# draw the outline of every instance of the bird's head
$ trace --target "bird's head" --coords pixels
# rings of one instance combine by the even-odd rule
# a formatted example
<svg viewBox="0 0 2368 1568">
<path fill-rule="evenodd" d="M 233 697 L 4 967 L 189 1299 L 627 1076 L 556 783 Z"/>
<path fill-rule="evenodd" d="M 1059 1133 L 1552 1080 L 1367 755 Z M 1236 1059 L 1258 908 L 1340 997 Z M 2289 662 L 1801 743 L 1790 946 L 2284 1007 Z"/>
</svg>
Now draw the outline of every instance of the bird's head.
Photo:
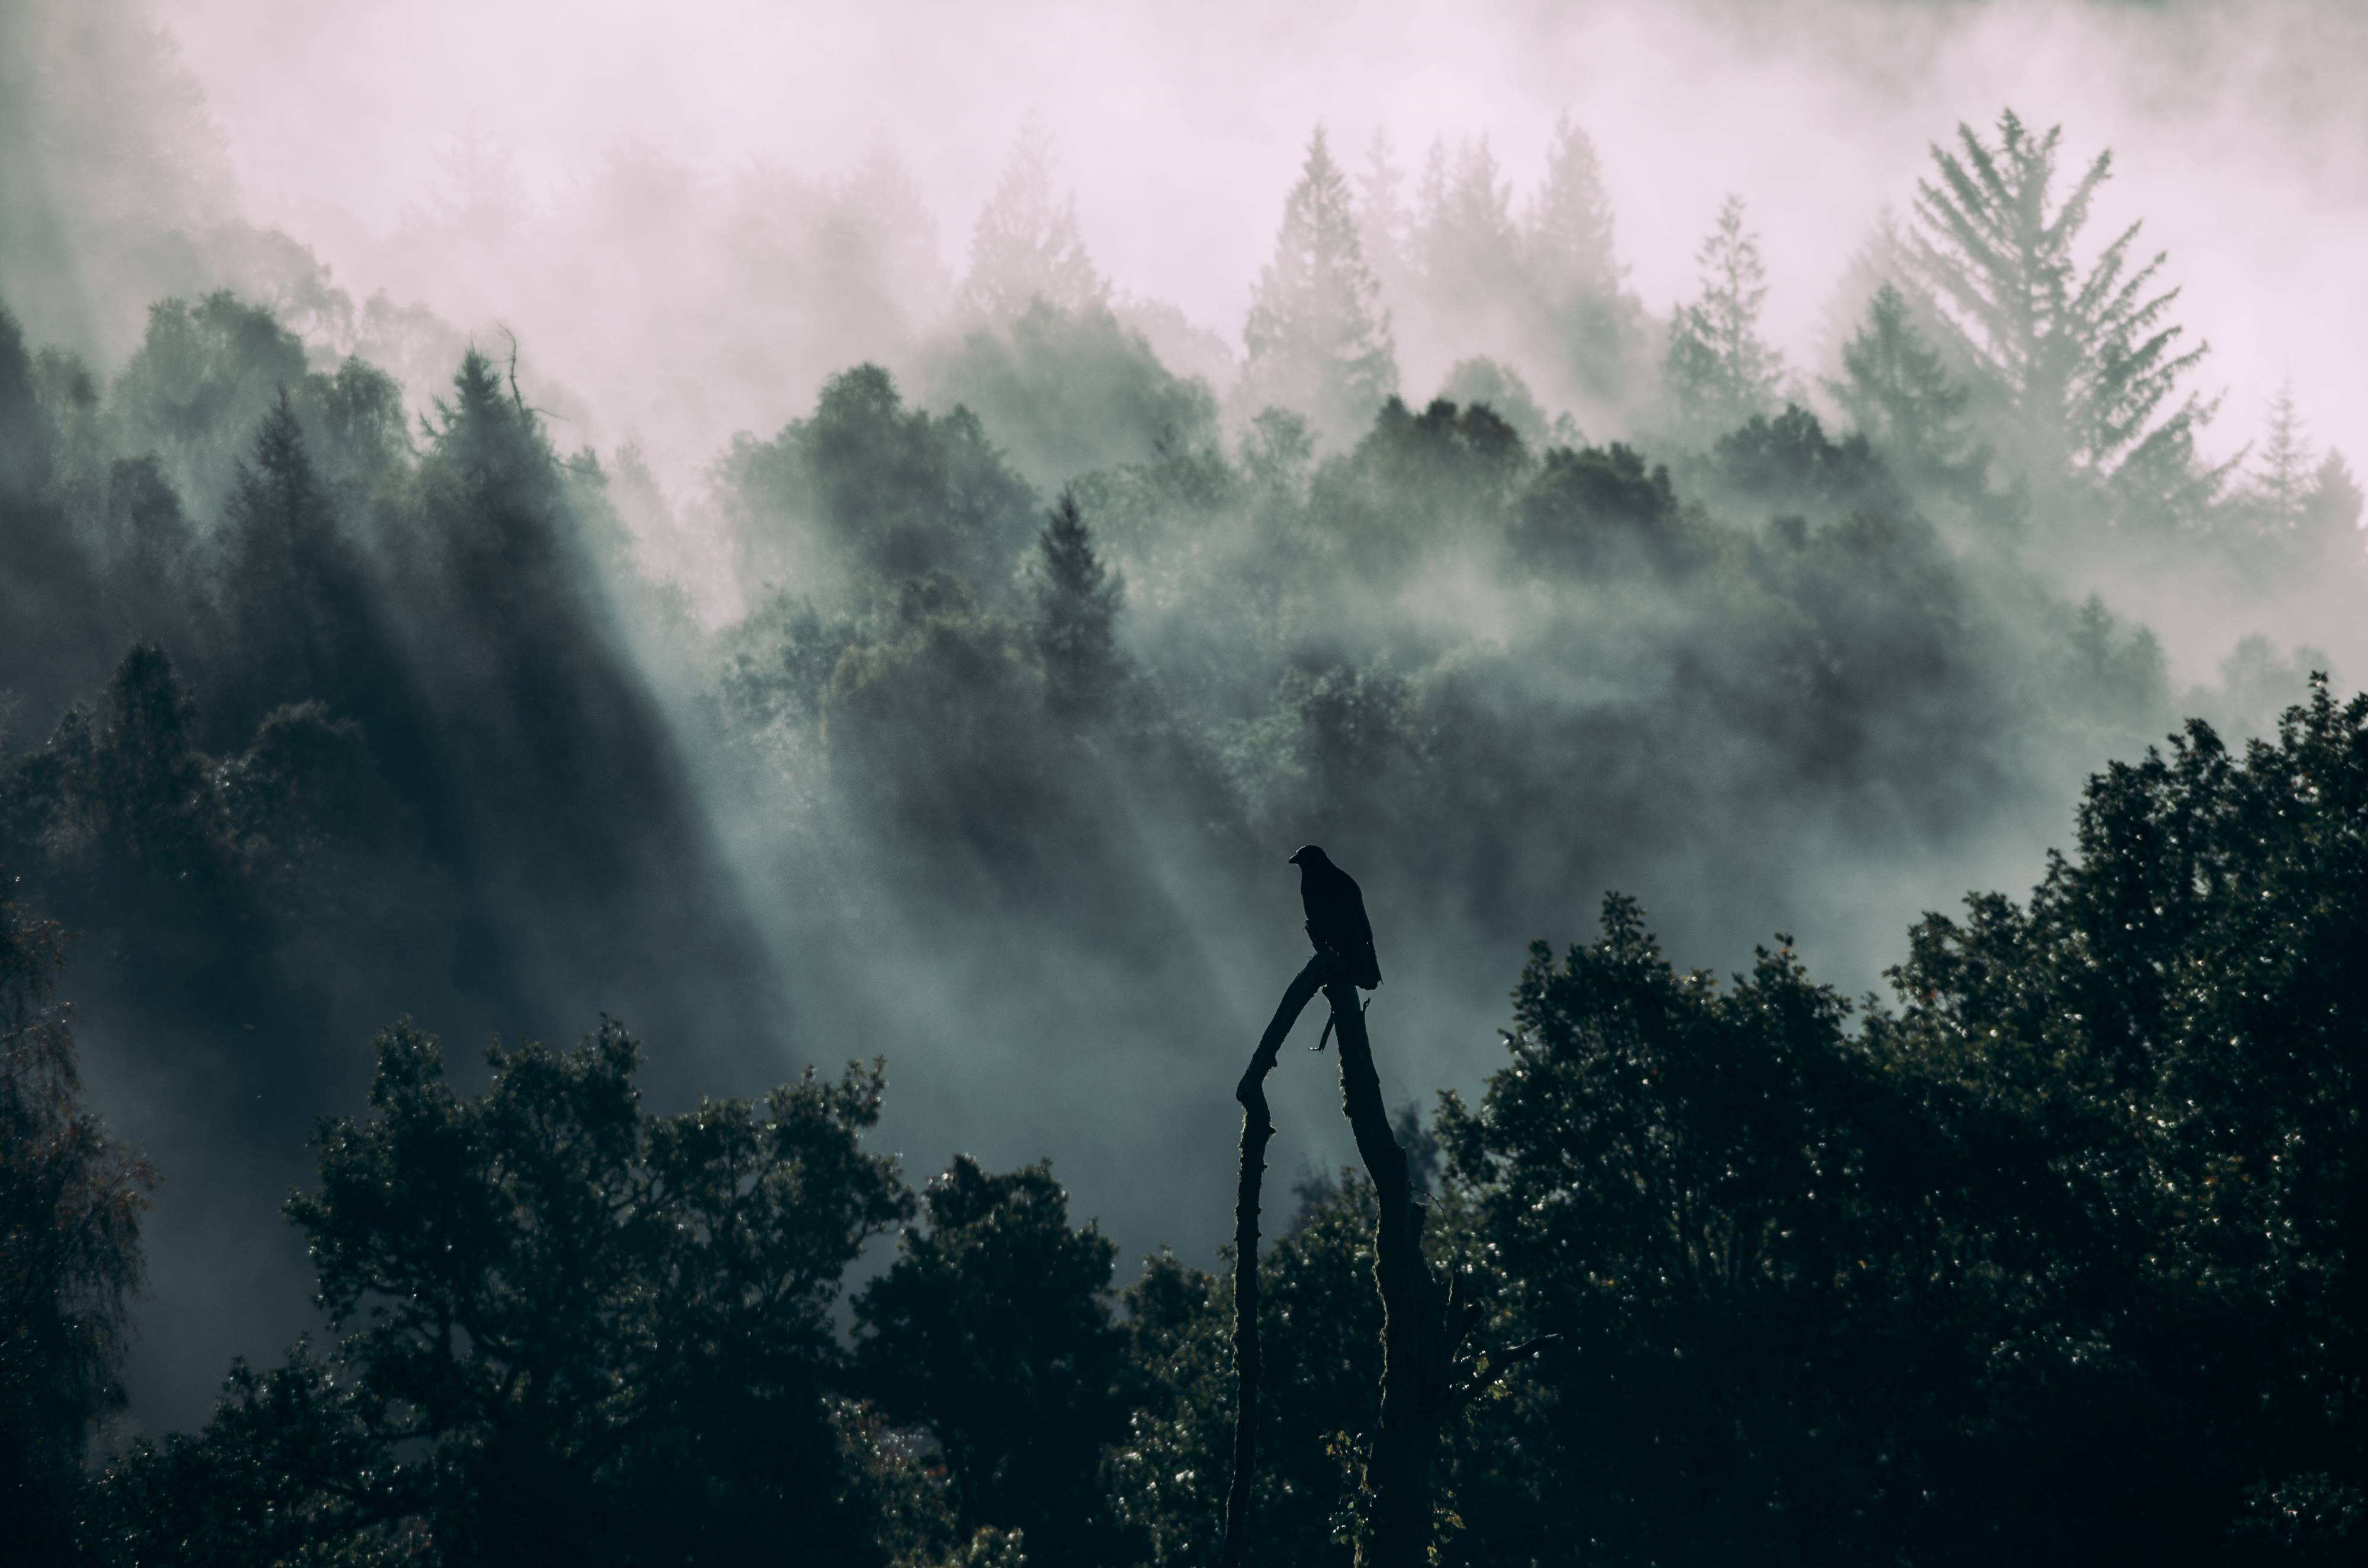
<svg viewBox="0 0 2368 1568">
<path fill-rule="evenodd" d="M 1287 863 L 1303 867 L 1329 865 L 1330 863 L 1325 851 L 1319 846 L 1310 844 L 1301 847 L 1290 858 Z"/>
</svg>

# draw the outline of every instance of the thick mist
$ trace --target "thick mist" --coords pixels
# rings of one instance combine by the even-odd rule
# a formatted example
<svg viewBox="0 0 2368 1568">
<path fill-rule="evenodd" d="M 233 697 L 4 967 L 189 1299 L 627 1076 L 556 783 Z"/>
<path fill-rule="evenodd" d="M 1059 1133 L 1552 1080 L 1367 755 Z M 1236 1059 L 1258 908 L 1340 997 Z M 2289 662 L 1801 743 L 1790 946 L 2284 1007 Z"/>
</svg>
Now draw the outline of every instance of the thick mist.
<svg viewBox="0 0 2368 1568">
<path fill-rule="evenodd" d="M 1937 144 L 2000 113 L 2066 130 L 2059 179 L 2112 150 L 2082 256 L 2135 222 L 2200 362 L 2197 459 L 2237 517 L 2282 390 L 2317 453 L 2368 459 L 2368 405 L 2348 350 L 2368 335 L 2362 23 L 2341 6 L 1778 5 L 973 10 L 905 5 L 820 18 L 757 6 L 324 7 L 263 0 L 12 6 L 0 24 L 0 438 L 12 511 L 0 763 L 12 770 L 6 866 L 85 936 L 66 971 L 102 1108 L 162 1169 L 131 1416 L 152 1431 L 200 1415 L 232 1354 L 270 1359 L 308 1323 L 304 1260 L 277 1203 L 309 1174 L 312 1117 L 359 1108 L 371 1030 L 410 1013 L 464 1061 L 488 1034 L 568 1040 L 614 1013 L 647 1041 L 655 1098 L 759 1091 L 809 1063 L 885 1057 L 891 1089 L 876 1144 L 924 1176 L 960 1150 L 997 1169 L 1042 1158 L 1124 1249 L 1210 1257 L 1230 1221 L 1234 1074 L 1302 949 L 1291 848 L 1317 840 L 1362 880 L 1387 978 L 1371 1021 L 1394 1102 L 1480 1081 L 1528 943 L 1583 938 L 1608 889 L 1638 895 L 1677 960 L 1733 970 L 1782 932 L 1822 980 L 1874 990 L 1918 913 L 2037 879 L 2087 776 L 2192 716 L 2255 734 L 2324 667 L 2348 690 L 2368 668 L 2358 547 L 2271 562 L 2174 517 L 2103 527 L 2094 494 L 2017 484 L 2015 449 L 1967 483 L 1867 440 L 1837 385 Z M 1269 415 L 1247 329 L 1317 126 L 1356 204 L 1404 404 Z M 1584 354 L 1550 341 L 1501 254 L 1374 220 L 1384 164 L 1408 215 L 1471 198 L 1471 234 L 1529 233 L 1576 131 L 1595 157 L 1611 244 Z M 1764 264 L 1771 395 L 1731 420 L 1692 423 L 1663 384 L 1668 335 L 1729 193 Z M 1281 1172 L 1349 1155 L 1328 1062 L 1291 1052 L 1273 1082 Z M 1057 559 L 1044 527 L 1064 492 L 1091 534 L 1091 562 Z M 176 759 L 169 829 L 139 815 L 159 746 Z"/>
</svg>

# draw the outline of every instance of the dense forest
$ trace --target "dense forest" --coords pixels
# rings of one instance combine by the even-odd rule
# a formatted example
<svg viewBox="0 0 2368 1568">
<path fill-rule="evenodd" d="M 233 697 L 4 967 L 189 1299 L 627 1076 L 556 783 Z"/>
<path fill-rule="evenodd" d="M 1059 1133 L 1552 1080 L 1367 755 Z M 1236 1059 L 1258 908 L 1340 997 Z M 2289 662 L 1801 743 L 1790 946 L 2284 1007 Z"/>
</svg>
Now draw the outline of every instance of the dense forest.
<svg viewBox="0 0 2368 1568">
<path fill-rule="evenodd" d="M 716 335 L 718 375 L 759 378 L 793 329 L 836 367 L 797 418 L 711 451 L 696 486 L 662 483 L 640 448 L 584 445 L 526 342 L 335 290 L 283 235 L 141 250 L 59 221 L 1 170 L 0 682 L 0 1518 L 15 1562 L 85 1565 L 848 1562 L 925 1568 L 1215 1563 L 1234 1452 L 1233 1083 L 1276 989 L 1307 956 L 1284 856 L 1319 841 L 1362 880 L 1389 980 L 1371 1012 L 1432 1266 L 1468 1308 L 1474 1346 L 1541 1346 L 1444 1424 L 1425 1550 L 1439 1563 L 2344 1562 L 2368 1534 L 2368 697 L 2343 696 L 2368 581 L 2360 481 L 2282 395 L 2249 442 L 2206 443 L 2221 408 L 2166 256 L 2090 217 L 2113 167 L 2013 114 L 1951 127 L 1840 286 L 1850 311 L 1828 363 L 1790 364 L 1767 340 L 1764 242 L 1741 198 L 1707 215 L 1696 280 L 1667 313 L 1634 292 L 1594 141 L 1567 118 L 1523 191 L 1477 139 L 1417 158 L 1309 135 L 1237 343 L 1117 289 L 1092 258 L 1044 127 L 1022 130 L 953 279 L 929 276 L 910 187 L 890 160 L 769 238 L 686 222 L 754 301 L 789 243 L 821 315 L 688 324 L 655 290 L 643 336 Z M 1382 1363 L 1375 1179 L 1339 1153 L 1329 1058 L 1292 1055 L 1275 1089 L 1302 1170 L 1260 1264 L 1265 1392 L 1244 1562 L 1361 1560 Z M 2229 633 L 2216 682 L 2183 684 L 2139 607 L 2203 602 Z M 0 138 L 48 141 L 60 125 L 1 51 Z M 154 283 L 164 296 L 94 328 L 78 303 Z"/>
</svg>

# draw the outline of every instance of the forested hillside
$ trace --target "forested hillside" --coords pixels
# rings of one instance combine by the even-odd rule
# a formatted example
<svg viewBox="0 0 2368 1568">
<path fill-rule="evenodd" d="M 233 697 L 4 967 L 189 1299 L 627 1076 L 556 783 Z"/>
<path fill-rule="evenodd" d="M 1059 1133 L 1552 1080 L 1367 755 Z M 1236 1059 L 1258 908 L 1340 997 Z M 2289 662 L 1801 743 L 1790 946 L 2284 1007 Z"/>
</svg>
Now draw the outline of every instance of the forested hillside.
<svg viewBox="0 0 2368 1568">
<path fill-rule="evenodd" d="M 2221 408 L 2168 258 L 2089 218 L 2112 169 L 2013 114 L 1952 128 L 1841 287 L 1852 312 L 1826 363 L 1789 363 L 1762 332 L 1767 263 L 1748 200 L 1707 215 L 1696 280 L 1672 312 L 1634 291 L 1594 142 L 1569 118 L 1522 191 L 1478 140 L 1404 165 L 1385 135 L 1351 155 L 1313 130 L 1236 341 L 1115 287 L 1088 252 L 1043 127 L 1024 130 L 952 278 L 917 261 L 886 163 L 814 273 L 847 308 L 836 370 L 787 425 L 733 437 L 692 486 L 661 484 L 640 449 L 584 445 L 519 344 L 328 285 L 256 287 L 211 241 L 169 262 L 199 283 L 97 332 L 53 289 L 0 301 L 0 1507 L 33 1562 L 1182 1564 L 1214 1561 L 1231 1455 L 1230 1085 L 1302 943 L 1283 856 L 1322 842 L 1362 880 L 1389 978 L 1371 1021 L 1428 1195 L 1428 1244 L 1497 1345 L 1557 1336 L 1448 1427 L 1431 1548 L 1440 1562 L 2339 1562 L 2365 1540 L 2368 699 L 2348 696 L 2368 574 L 2358 480 L 2284 395 L 2250 445 L 2206 441 Z M 1265 1265 L 1266 1419 L 1248 1561 L 1349 1562 L 1379 1389 L 1372 1183 L 1302 1155 L 1299 1205 Z M 2180 681 L 2140 607 L 2205 602 L 2217 680 Z M 1283 1074 L 1284 1136 L 1337 1151 L 1326 1057 Z M 757 377 L 777 324 L 757 310 L 723 334 Z M 51 258 L 104 250 L 114 209 Z"/>
</svg>

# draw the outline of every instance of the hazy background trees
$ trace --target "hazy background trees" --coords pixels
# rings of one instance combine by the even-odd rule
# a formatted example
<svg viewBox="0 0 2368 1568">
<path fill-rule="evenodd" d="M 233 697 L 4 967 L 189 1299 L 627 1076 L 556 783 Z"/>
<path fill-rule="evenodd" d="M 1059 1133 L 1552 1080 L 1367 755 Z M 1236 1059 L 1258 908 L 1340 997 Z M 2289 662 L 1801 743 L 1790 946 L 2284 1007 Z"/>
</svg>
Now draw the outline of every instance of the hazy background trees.
<svg viewBox="0 0 2368 1568">
<path fill-rule="evenodd" d="M 540 339 L 354 298 L 298 254 L 199 247 L 69 307 L 47 273 L 0 317 L 0 858 L 28 909 L 74 932 L 74 990 L 92 1101 L 167 1175 L 145 1225 L 154 1293 L 42 1454 L 75 1459 L 112 1379 L 151 1446 L 109 1472 L 103 1517 L 131 1561 L 202 1538 L 224 1558 L 611 1550 L 620 1557 L 758 1554 L 761 1522 L 812 1508 L 854 1556 L 1179 1562 L 1203 1550 L 1222 1487 L 1225 1085 L 1266 987 L 1251 984 L 1298 937 L 1279 854 L 1319 839 L 1408 936 L 1374 1027 L 1406 1046 L 1396 1092 L 1461 1087 L 1436 1203 L 1440 1261 L 1470 1262 L 1500 1327 L 1564 1326 L 1587 1351 L 1508 1390 L 1446 1461 L 1463 1560 L 1672 1559 L 1815 1542 L 1866 1559 L 1976 1551 L 2069 1559 L 2121 1538 L 2290 1557 L 2340 1538 L 2361 1485 L 2340 1413 L 2286 1416 L 2352 1335 L 2341 1203 L 2305 1181 L 2226 1234 L 2284 1236 L 2278 1257 L 2203 1258 L 2184 1202 L 2226 1204 L 2243 1172 L 2342 1134 L 2347 1067 L 2281 1030 L 2147 993 L 2080 991 L 2066 930 L 2105 938 L 2062 872 L 2034 913 L 1925 926 L 1896 1014 L 1849 1015 L 1914 914 L 1973 885 L 2020 885 L 2066 833 L 2082 778 L 2201 713 L 2236 744 L 2305 694 L 2316 668 L 2349 666 L 2362 562 L 2359 489 L 2334 427 L 2283 397 L 2240 459 L 2203 455 L 2209 375 L 2174 274 L 2127 226 L 2094 229 L 2108 166 L 2009 114 L 1938 147 L 1902 235 L 1871 244 L 1843 298 L 1832 351 L 1787 369 L 1765 326 L 1782 230 L 1736 199 L 1715 220 L 1700 275 L 1648 289 L 1623 259 L 1606 164 L 1626 155 L 1565 118 L 1543 148 L 1443 139 L 1404 167 L 1387 133 L 1337 160 L 1319 129 L 1278 187 L 1235 338 L 1129 292 L 1091 253 L 1052 135 L 1032 124 L 950 267 L 910 171 L 882 146 L 846 180 L 685 178 L 661 153 L 618 153 L 565 204 L 518 210 L 499 147 L 455 152 L 468 206 L 427 216 L 491 237 L 472 288 L 526 289 L 516 238 L 541 227 L 575 258 L 533 288 L 604 299 L 612 267 L 645 301 L 627 331 L 572 348 L 592 377 L 560 385 Z M 690 1229 L 812 1245 L 796 1287 L 596 1228 L 533 1288 L 532 1311 L 583 1314 L 569 1346 L 404 1345 L 354 1334 L 391 1278 L 359 1264 L 335 1326 L 307 1306 L 316 1260 L 275 1206 L 292 1185 L 330 1190 L 304 1140 L 317 1114 L 405 1119 L 508 1172 L 544 1156 Z M 1292 1392 L 1260 1483 L 1277 1562 L 1338 1553 L 1338 1482 L 1369 1418 L 1371 1312 L 1355 1181 L 1312 1187 L 1307 1212 L 1278 1244 L 1272 1344 Z M 2090 794 L 2078 867 L 2154 862 L 2223 808 L 2299 865 L 2350 852 L 2339 812 L 2321 840 L 2281 836 L 2276 770 L 2348 767 L 2347 709 L 2307 708 L 2271 763 L 2201 742 Z M 877 1284 L 764 1210 L 769 1111 L 694 1112 L 697 1094 L 757 1095 L 812 1061 L 886 1052 L 897 1091 L 831 1100 L 833 1181 L 864 1179 L 877 1230 L 919 1204 Z M 359 1228 L 356 1256 L 451 1242 L 484 1264 L 453 1300 L 517 1272 L 546 1218 L 510 1175 L 372 1230 L 326 1196 L 300 1212 Z M 1609 888 L 1649 898 L 1670 952 L 1731 965 L 1772 926 L 1801 937 L 1731 987 L 1673 970 L 1627 903 L 1569 960 L 1537 960 L 1520 995 L 1514 1050 L 1529 1080 L 1481 1096 L 1517 954 Z M 481 1070 L 423 1041 L 566 1038 L 606 1010 L 653 1041 L 641 1109 L 627 1047 L 608 1032 L 578 1056 L 515 1048 Z M 2125 959 L 2301 972 L 2271 939 L 2200 925 Z M 2102 1045 L 2018 1014 L 1984 1045 L 1934 1021 L 2028 994 L 2122 1033 Z M 631 1517 L 714 1475 L 716 1532 L 669 1542 Z M 2340 976 L 2340 886 L 2271 890 L 2337 935 L 2288 933 Z M 966 1149 L 919 1198 L 850 1153 L 858 1131 L 936 1167 Z M 661 474 L 620 425 L 677 445 L 726 413 L 745 432 Z M 1337 1120 L 1321 1074 L 1281 1074 L 1286 1136 Z M 2132 1107 L 2178 1113 L 2179 1156 L 2132 1150 Z M 745 1321 L 744 1290 L 796 1295 L 776 1343 Z M 2083 1443 L 2115 1454 L 2082 1495 L 2055 1479 Z M 2182 1369 L 2199 1344 L 2243 1346 L 2243 1365 Z M 645 1313 L 700 1362 L 658 1365 Z M 88 256 L 100 203 L 56 221 Z M 2349 1004 L 2271 988 L 2296 1017 Z M 760 1425 L 745 1468 L 707 1460 Z"/>
</svg>

